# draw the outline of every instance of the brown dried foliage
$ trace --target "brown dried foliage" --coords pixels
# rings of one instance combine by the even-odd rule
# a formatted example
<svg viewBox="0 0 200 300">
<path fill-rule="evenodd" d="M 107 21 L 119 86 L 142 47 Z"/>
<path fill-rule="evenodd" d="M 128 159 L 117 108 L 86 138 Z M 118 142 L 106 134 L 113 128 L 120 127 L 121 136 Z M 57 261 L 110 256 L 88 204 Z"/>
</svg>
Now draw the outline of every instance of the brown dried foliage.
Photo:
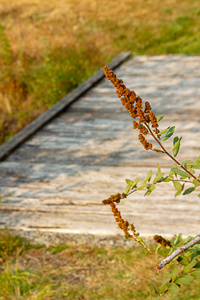
<svg viewBox="0 0 200 300">
<path fill-rule="evenodd" d="M 113 84 L 116 89 L 116 93 L 121 100 L 122 104 L 127 110 L 132 118 L 134 119 L 138 118 L 138 122 L 133 121 L 133 128 L 139 130 L 139 140 L 146 150 L 152 149 L 153 145 L 147 141 L 144 135 L 147 135 L 149 132 L 152 136 L 152 132 L 149 130 L 149 126 L 151 126 L 158 139 L 159 137 L 159 133 L 157 120 L 154 114 L 151 109 L 149 102 L 145 102 L 145 107 L 143 108 L 142 100 L 134 91 L 130 91 L 124 84 L 122 80 L 117 78 L 115 73 L 109 69 L 105 65 L 104 71 L 106 78 Z"/>
</svg>

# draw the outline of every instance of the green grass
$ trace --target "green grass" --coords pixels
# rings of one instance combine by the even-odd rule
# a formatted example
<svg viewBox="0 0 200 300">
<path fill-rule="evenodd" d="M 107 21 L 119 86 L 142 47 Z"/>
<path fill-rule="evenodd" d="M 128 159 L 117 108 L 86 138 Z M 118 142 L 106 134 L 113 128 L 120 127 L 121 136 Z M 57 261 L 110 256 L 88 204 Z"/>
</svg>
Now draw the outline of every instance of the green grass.
<svg viewBox="0 0 200 300">
<path fill-rule="evenodd" d="M 72 246 L 64 244 L 47 247 L 40 245 L 33 245 L 20 237 L 14 236 L 7 231 L 1 231 L 1 245 L 14 245 L 12 250 L 10 246 L 0 248 L 0 254 L 4 259 L 0 265 L 0 299 L 10 300 L 17 299 L 35 299 L 39 300 L 54 299 L 65 299 L 74 300 L 82 299 L 93 300 L 100 299 L 105 300 L 156 299 L 150 280 L 153 279 L 159 287 L 163 280 L 169 277 L 172 267 L 168 266 L 161 271 L 157 271 L 156 268 L 158 261 L 156 257 L 139 247 L 126 248 L 120 247 L 109 248 L 90 246 Z M 187 300 L 199 299 L 200 289 L 200 281 L 196 280 L 183 286 L 178 294 L 166 296 L 164 299 L 175 300 L 183 299 Z"/>
</svg>

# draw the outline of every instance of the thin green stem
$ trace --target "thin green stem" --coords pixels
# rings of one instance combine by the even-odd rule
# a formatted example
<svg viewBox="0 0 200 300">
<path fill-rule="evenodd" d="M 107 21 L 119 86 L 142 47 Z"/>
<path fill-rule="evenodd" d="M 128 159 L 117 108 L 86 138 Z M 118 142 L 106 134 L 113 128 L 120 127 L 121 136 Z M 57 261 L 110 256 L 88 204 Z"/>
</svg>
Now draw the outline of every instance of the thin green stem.
<svg viewBox="0 0 200 300">
<path fill-rule="evenodd" d="M 153 251 L 145 245 L 139 241 L 138 241 L 136 237 L 133 236 L 133 239 L 145 249 L 149 252 L 163 258 L 165 258 L 165 256 L 159 254 Z"/>
<path fill-rule="evenodd" d="M 198 177 L 196 177 L 183 166 L 166 150 L 162 145 L 161 143 L 154 134 L 151 129 L 147 123 L 145 123 L 145 124 L 153 138 L 154 138 L 161 148 L 165 153 L 166 154 L 176 163 L 186 172 L 192 177 L 196 180 L 200 182 L 197 178 Z"/>
</svg>

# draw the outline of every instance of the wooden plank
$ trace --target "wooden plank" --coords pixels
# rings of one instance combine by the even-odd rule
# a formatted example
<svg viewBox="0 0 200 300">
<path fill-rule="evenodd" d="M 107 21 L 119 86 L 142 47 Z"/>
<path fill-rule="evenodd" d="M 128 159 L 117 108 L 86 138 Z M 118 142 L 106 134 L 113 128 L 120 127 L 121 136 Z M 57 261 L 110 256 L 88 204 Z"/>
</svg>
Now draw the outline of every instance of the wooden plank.
<svg viewBox="0 0 200 300">
<path fill-rule="evenodd" d="M 67 111 L 60 114 L 25 142 L 4 161 L 0 165 L 0 193 L 3 200 L 0 207 L 1 226 L 8 226 L 22 235 L 38 240 L 45 237 L 46 241 L 61 242 L 70 238 L 74 241 L 87 241 L 87 237 L 93 235 L 93 240 L 102 235 L 120 234 L 109 208 L 101 204 L 102 199 L 107 198 L 111 194 L 124 191 L 126 184 L 124 178 L 134 179 L 138 177 L 141 181 L 150 168 L 156 174 L 155 162 L 159 162 L 163 171 L 167 173 L 172 163 L 167 157 L 143 150 L 138 140 L 138 133 L 132 130 L 132 125 L 130 117 L 116 97 L 115 90 L 108 81 L 104 79 L 82 96 Z M 183 136 L 181 150 L 177 159 L 181 160 L 189 159 L 194 160 L 199 154 L 199 116 L 200 112 L 199 99 L 200 94 L 199 69 L 200 57 L 196 56 L 191 57 L 174 55 L 158 57 L 135 57 L 124 63 L 117 71 L 117 75 L 123 78 L 128 87 L 134 90 L 146 100 L 150 101 L 157 115 L 165 113 L 165 117 L 160 125 L 162 129 L 170 125 L 176 125 L 176 135 Z M 134 222 L 138 231 L 144 236 L 159 234 L 170 235 L 181 232 L 185 235 L 196 235 L 198 231 L 198 224 L 200 220 L 198 192 L 175 199 L 173 186 L 166 184 L 157 186 L 156 191 L 147 197 L 143 197 L 143 191 L 133 194 L 120 205 L 123 217 Z M 171 140 L 165 142 L 166 147 L 171 148 Z M 72 237 L 72 233 L 76 233 L 78 237 Z M 186 223 L 182 221 L 185 217 Z"/>
<path fill-rule="evenodd" d="M 47 213 L 28 211 L 15 211 L 4 213 L 4 220 L 9 228 L 21 231 L 29 231 L 31 236 L 31 230 L 39 231 L 41 235 L 43 231 L 59 232 L 68 234 L 72 233 L 77 234 L 103 234 L 107 235 L 112 234 L 117 234 L 121 233 L 117 227 L 112 215 L 107 212 L 103 213 L 96 210 L 96 214 L 93 210 L 91 213 L 87 214 L 80 212 L 66 214 L 57 212 Z M 198 230 L 195 225 L 198 224 L 200 219 L 200 215 L 178 213 L 175 215 L 168 212 L 163 212 L 162 216 L 158 213 L 152 214 L 152 212 L 139 211 L 128 215 L 126 215 L 127 219 L 134 222 L 136 228 L 146 236 L 151 235 L 152 232 L 168 236 L 173 232 L 177 234 L 182 232 L 184 237 L 187 235 L 198 235 Z M 186 222 L 188 226 L 184 226 Z"/>
<path fill-rule="evenodd" d="M 27 126 L 7 142 L 0 147 L 0 162 L 4 159 L 21 144 L 42 127 L 51 120 L 62 111 L 67 108 L 83 94 L 100 81 L 104 76 L 103 70 L 99 70 L 93 75 L 83 83 L 66 96 L 55 105 L 49 109 L 43 114 L 35 119 L 32 123 Z M 108 67 L 112 69 L 116 68 L 118 66 L 132 54 L 129 52 L 124 52 L 120 54 L 109 63 L 108 62 Z"/>
</svg>

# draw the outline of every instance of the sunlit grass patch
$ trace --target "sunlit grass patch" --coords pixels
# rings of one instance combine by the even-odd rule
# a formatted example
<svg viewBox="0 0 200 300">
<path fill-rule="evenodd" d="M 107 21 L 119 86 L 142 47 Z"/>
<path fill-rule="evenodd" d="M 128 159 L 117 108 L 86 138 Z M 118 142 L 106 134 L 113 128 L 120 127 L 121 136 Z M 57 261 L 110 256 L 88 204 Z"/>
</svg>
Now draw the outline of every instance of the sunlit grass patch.
<svg viewBox="0 0 200 300">
<path fill-rule="evenodd" d="M 104 247 L 80 245 L 78 246 L 72 246 L 65 244 L 56 245 L 48 247 L 40 246 L 34 246 L 25 240 L 18 237 L 12 237 L 21 241 L 20 247 L 24 249 L 19 256 L 16 250 L 12 252 L 12 256 L 6 256 L 6 261 L 1 265 L 0 282 L 0 299 L 32 299 L 44 300 L 49 299 L 85 299 L 89 300 L 100 299 L 116 300 L 147 299 L 157 299 L 152 290 L 150 279 L 153 279 L 159 286 L 165 278 L 169 277 L 171 266 L 167 266 L 163 271 L 157 271 L 156 268 L 158 262 L 157 258 L 134 244 L 132 248 L 118 247 L 108 248 Z M 199 281 L 197 280 L 182 288 L 177 296 L 173 294 L 173 300 L 185 299 L 199 299 L 200 288 Z M 170 295 L 164 299 L 171 300 Z M 8 250 L 5 249 L 5 255 Z M 152 298 L 149 297 L 152 292 Z M 4 240 L 2 235 L 1 240 Z"/>
<path fill-rule="evenodd" d="M 41 245 L 36 245 L 32 246 L 28 241 L 19 236 L 14 235 L 7 229 L 3 229 L 1 230 L 0 231 L 0 263 L 10 258 L 11 257 L 16 257 L 20 255 L 25 251 L 30 249 L 34 247 L 36 249 L 41 247 Z"/>
</svg>

